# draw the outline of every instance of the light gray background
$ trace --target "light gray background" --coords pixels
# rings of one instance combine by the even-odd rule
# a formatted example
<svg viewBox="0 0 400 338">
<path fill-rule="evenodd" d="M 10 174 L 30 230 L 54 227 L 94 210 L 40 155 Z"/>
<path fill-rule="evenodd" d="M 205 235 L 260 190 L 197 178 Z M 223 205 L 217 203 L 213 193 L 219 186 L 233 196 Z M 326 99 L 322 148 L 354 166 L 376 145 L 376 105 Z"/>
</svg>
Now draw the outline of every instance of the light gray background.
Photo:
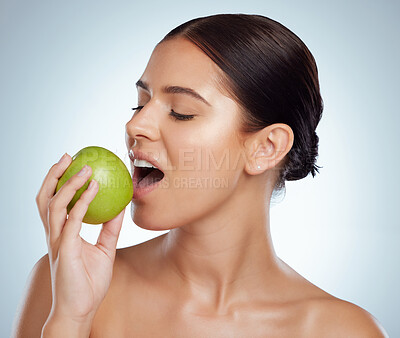
<svg viewBox="0 0 400 338">
<path fill-rule="evenodd" d="M 325 103 L 324 115 L 317 131 L 320 137 L 320 156 L 317 163 L 323 167 L 319 176 L 288 184 L 285 200 L 273 207 L 271 216 L 273 239 L 279 256 L 310 281 L 332 294 L 361 306 L 376 316 L 392 337 L 400 337 L 399 310 L 399 196 L 399 108 L 399 1 L 301 1 L 233 0 L 173 1 L 33 1 L 1 0 L 0 4 L 1 188 L 1 290 L 0 337 L 9 336 L 13 318 L 29 273 L 36 261 L 46 253 L 45 237 L 35 203 L 35 197 L 48 170 L 65 151 L 72 155 L 85 146 L 99 145 L 114 151 L 129 165 L 124 140 L 124 127 L 132 112 L 130 108 L 136 104 L 135 82 L 141 75 L 154 46 L 170 29 L 191 18 L 218 13 L 253 13 L 265 15 L 279 21 L 293 31 L 307 44 L 317 61 L 323 98 Z M 118 247 L 133 245 L 162 234 L 138 228 L 131 220 L 128 206 Z M 83 225 L 82 237 L 95 242 L 99 227 Z"/>
</svg>

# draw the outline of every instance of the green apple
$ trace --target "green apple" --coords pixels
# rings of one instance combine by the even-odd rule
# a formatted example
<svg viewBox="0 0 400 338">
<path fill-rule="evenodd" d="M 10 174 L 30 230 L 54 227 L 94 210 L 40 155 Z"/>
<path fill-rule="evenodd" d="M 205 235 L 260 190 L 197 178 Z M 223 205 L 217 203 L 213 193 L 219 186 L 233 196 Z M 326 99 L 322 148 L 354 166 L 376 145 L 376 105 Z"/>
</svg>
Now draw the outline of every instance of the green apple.
<svg viewBox="0 0 400 338">
<path fill-rule="evenodd" d="M 72 162 L 59 180 L 56 188 L 56 192 L 62 187 L 64 183 L 74 175 L 80 171 L 82 167 L 86 164 L 92 168 L 92 175 L 87 181 L 76 193 L 67 207 L 67 213 L 69 213 L 81 195 L 87 188 L 92 179 L 96 180 L 99 185 L 99 189 L 95 197 L 91 202 L 83 219 L 83 223 L 94 224 L 101 224 L 112 219 L 120 213 L 130 202 L 133 196 L 133 185 L 131 176 L 124 162 L 116 155 L 112 152 L 104 148 L 96 146 L 89 146 L 82 149 L 72 157 Z"/>
</svg>

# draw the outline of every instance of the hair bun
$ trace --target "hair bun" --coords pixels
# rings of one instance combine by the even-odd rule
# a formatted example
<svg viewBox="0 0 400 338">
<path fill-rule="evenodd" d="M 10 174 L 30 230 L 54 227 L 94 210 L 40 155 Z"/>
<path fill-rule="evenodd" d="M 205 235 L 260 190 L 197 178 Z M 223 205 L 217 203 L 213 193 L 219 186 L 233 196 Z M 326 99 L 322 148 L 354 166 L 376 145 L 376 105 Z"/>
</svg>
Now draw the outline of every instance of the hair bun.
<svg viewBox="0 0 400 338">
<path fill-rule="evenodd" d="M 319 168 L 315 164 L 318 153 L 318 138 L 315 131 L 323 112 L 323 102 L 320 92 L 317 66 L 313 55 L 301 39 L 286 27 L 274 20 L 260 15 L 238 14 L 218 14 L 191 20 L 173 29 L 160 43 L 176 37 L 184 37 L 201 49 L 222 71 L 222 75 L 219 79 L 231 98 L 242 108 L 240 132 L 246 135 L 257 132 L 274 123 L 284 123 L 292 128 L 294 136 L 293 146 L 286 155 L 273 191 L 279 191 L 285 187 L 285 180 L 290 181 L 302 179 L 310 173 L 315 176 Z"/>
<path fill-rule="evenodd" d="M 312 137 L 310 137 L 310 142 L 309 146 L 305 147 L 294 147 L 289 151 L 288 156 L 288 161 L 283 171 L 283 179 L 287 181 L 292 181 L 299 180 L 307 176 L 311 172 L 312 176 L 315 177 L 321 167 L 315 164 L 316 160 L 318 156 L 318 149 L 319 137 L 314 130 Z"/>
</svg>

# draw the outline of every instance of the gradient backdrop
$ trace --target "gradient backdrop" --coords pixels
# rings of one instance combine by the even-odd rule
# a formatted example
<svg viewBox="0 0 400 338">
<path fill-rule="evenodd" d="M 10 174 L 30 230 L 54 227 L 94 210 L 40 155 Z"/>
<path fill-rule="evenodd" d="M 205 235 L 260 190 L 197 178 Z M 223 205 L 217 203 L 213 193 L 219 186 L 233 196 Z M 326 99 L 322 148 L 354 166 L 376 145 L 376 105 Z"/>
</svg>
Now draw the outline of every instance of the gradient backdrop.
<svg viewBox="0 0 400 338">
<path fill-rule="evenodd" d="M 27 278 L 35 262 L 47 252 L 44 233 L 35 202 L 35 197 L 49 168 L 66 152 L 72 155 L 85 146 L 98 145 L 112 150 L 129 165 L 124 139 L 124 125 L 129 120 L 136 102 L 135 82 L 141 75 L 155 44 L 170 30 L 179 24 L 195 17 L 220 13 L 252 13 L 265 15 L 279 21 L 297 34 L 307 45 L 316 59 L 319 70 L 322 95 L 325 103 L 324 115 L 317 131 L 320 137 L 320 153 L 318 164 L 323 167 L 319 176 L 287 184 L 286 198 L 272 207 L 271 216 L 273 238 L 278 255 L 310 281 L 328 292 L 361 306 L 377 317 L 392 337 L 400 337 L 399 309 L 400 261 L 399 234 L 399 153 L 400 137 L 397 129 L 400 122 L 398 100 L 400 89 L 399 2 L 395 1 L 289 1 L 248 0 L 244 1 L 134 1 L 42 1 L 0 0 L 0 20 L 1 196 L 1 280 L 0 337 L 9 337 L 14 315 L 22 296 Z M 139 229 L 131 220 L 128 205 L 118 247 L 123 247 L 139 243 L 164 233 Z M 94 244 L 100 228 L 83 224 L 82 236 Z"/>
</svg>

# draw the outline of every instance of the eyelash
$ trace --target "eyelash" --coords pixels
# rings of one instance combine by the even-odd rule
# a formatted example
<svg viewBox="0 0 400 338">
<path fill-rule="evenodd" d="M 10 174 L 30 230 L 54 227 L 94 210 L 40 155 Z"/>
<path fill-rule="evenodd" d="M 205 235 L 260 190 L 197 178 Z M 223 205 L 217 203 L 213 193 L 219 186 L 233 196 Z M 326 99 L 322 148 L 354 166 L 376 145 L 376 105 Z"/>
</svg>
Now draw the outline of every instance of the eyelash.
<svg viewBox="0 0 400 338">
<path fill-rule="evenodd" d="M 195 116 L 193 115 L 184 115 L 176 113 L 175 111 L 171 109 L 171 111 L 169 115 L 175 118 L 175 122 L 177 120 L 181 121 L 190 120 Z M 132 110 L 139 111 L 145 106 L 137 106 L 139 107 L 132 108 Z"/>
</svg>

